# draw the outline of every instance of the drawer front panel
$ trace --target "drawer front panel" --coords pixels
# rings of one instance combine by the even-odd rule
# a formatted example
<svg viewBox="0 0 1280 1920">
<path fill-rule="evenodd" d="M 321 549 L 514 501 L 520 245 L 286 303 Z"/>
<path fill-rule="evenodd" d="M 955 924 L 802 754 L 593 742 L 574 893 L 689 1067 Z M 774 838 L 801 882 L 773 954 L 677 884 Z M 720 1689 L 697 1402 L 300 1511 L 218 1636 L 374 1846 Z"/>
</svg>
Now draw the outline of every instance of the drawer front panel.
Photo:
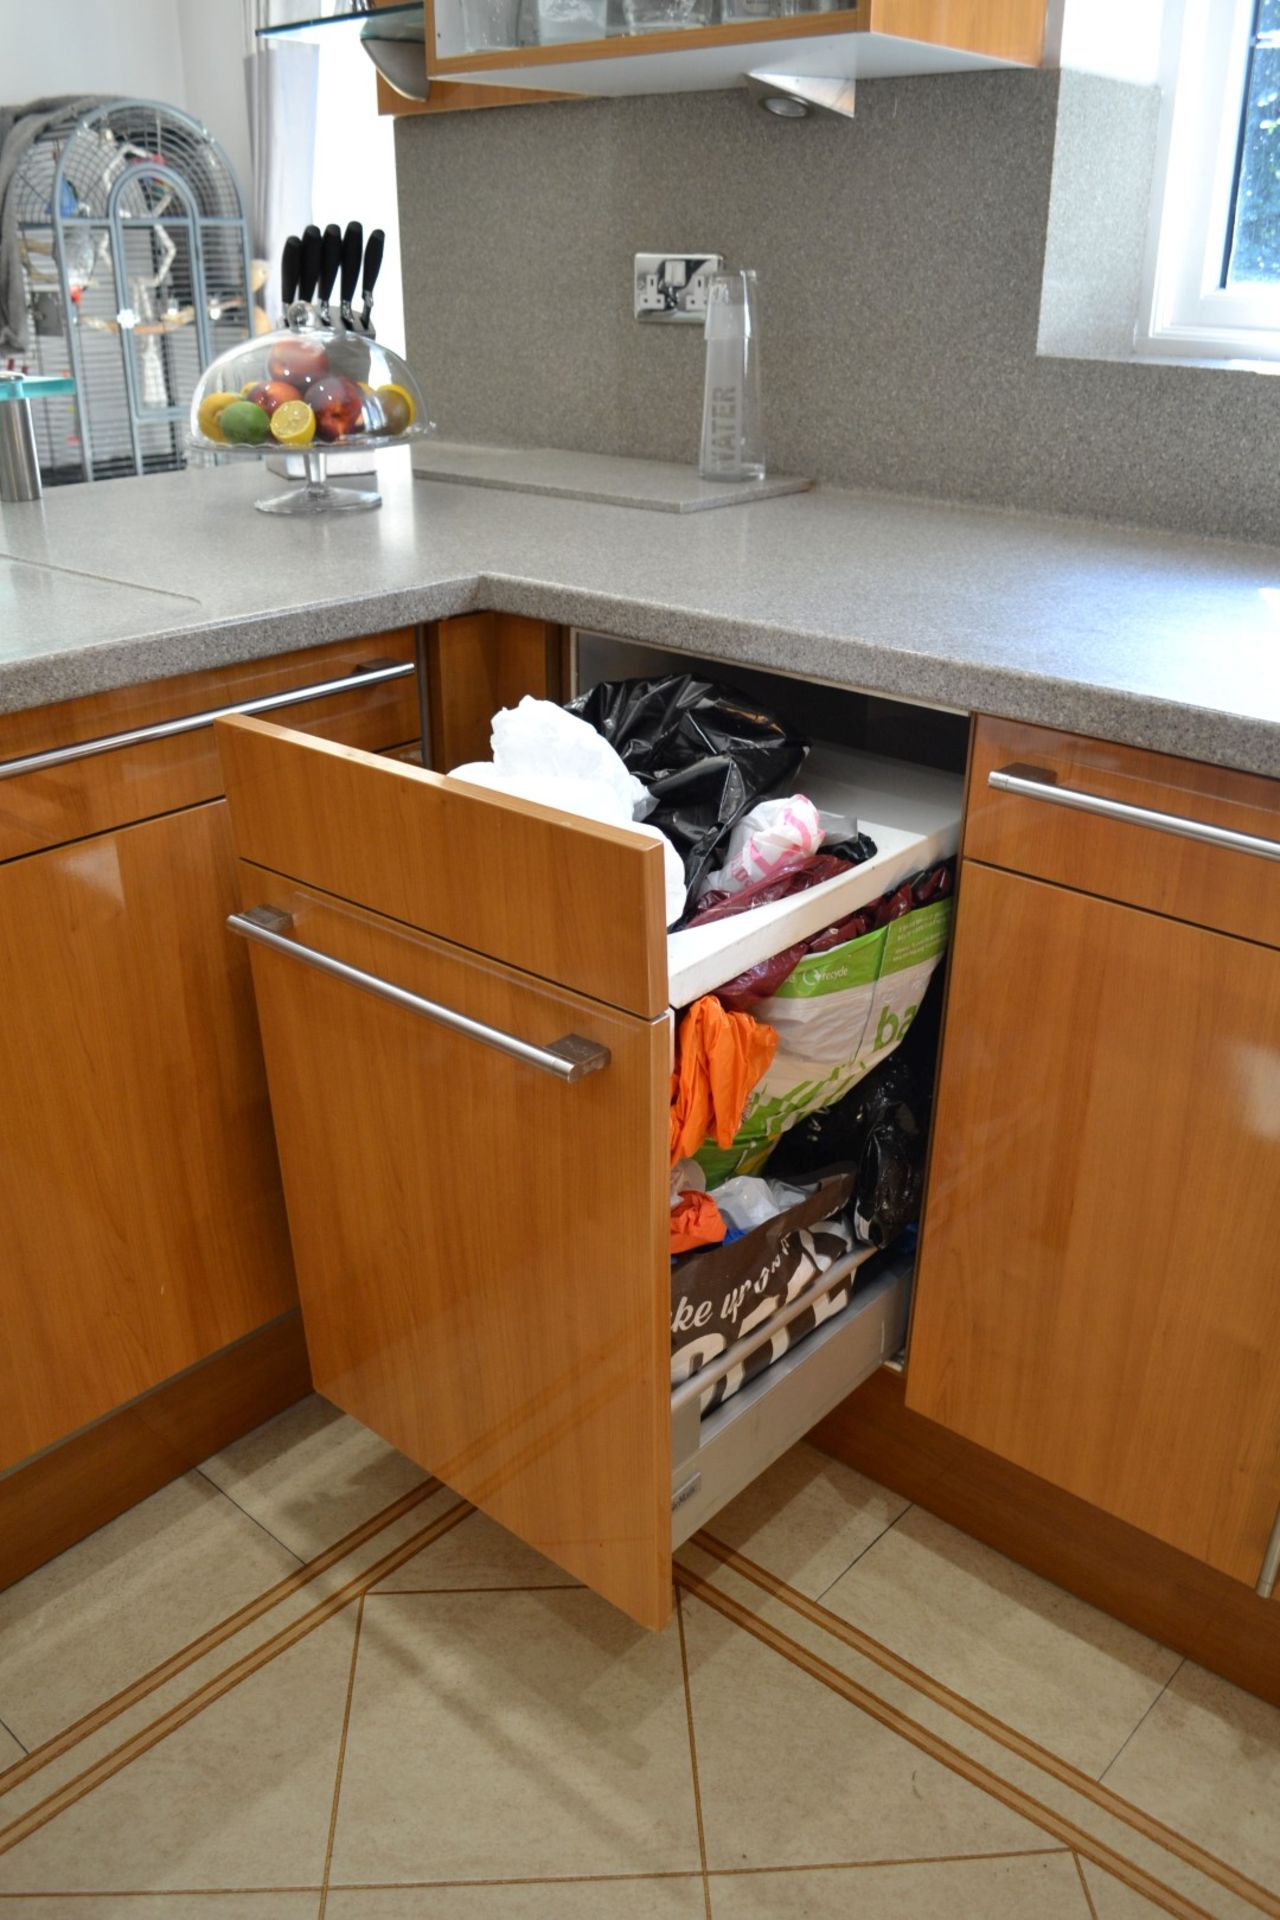
<svg viewBox="0 0 1280 1920">
<path fill-rule="evenodd" d="M 652 1020 L 666 1011 L 667 975 L 660 846 L 623 828 L 603 825 L 250 719 L 220 721 L 216 728 L 241 857 L 549 982 Z"/>
<path fill-rule="evenodd" d="M 646 1022 L 558 991 L 242 862 L 242 905 L 287 915 L 288 940 L 325 958 L 325 971 L 280 949 L 249 943 L 309 1351 L 318 1389 L 518 1535 L 647 1626 L 662 1626 L 670 1610 L 670 1443 L 666 1171 L 667 1021 Z M 571 1084 L 420 1011 L 422 1002 L 542 1050 L 571 1033 L 608 1051 L 608 1064 Z M 398 1004 L 370 982 L 407 996 Z"/>
<path fill-rule="evenodd" d="M 0 718 L 0 861 L 217 797 L 223 789 L 212 725 L 115 748 L 29 772 L 4 773 L 7 763 L 233 706 L 352 677 L 376 663 L 413 661 L 415 632 L 408 627 L 351 641 L 315 647 L 283 657 L 210 670 Z M 415 739 L 419 732 L 416 679 L 410 674 L 304 701 L 278 710 L 291 726 L 373 751 Z"/>
<path fill-rule="evenodd" d="M 1011 722 L 980 718 L 971 767 L 964 849 L 967 857 L 1280 947 L 1280 858 L 1267 856 L 1266 845 L 1280 853 L 1280 782 L 1154 753 Z M 1232 843 L 1234 835 L 1264 842 L 1263 849 L 1248 851 Z M 1156 818 L 1133 819 L 1123 809 L 1140 809 Z M 1011 777 L 1016 791 L 991 782 Z"/>
</svg>

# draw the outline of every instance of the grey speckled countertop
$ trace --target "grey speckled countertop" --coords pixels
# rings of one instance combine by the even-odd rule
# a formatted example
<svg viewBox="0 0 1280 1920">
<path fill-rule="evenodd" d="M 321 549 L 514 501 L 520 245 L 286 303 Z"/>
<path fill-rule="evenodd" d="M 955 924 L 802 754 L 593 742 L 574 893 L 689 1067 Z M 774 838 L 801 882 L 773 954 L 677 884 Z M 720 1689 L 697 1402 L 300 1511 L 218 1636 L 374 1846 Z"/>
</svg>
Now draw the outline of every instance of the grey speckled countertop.
<svg viewBox="0 0 1280 1920">
<path fill-rule="evenodd" d="M 988 711 L 1280 777 L 1280 549 L 1186 540 L 1078 522 L 823 490 L 754 504 L 744 511 L 671 515 L 413 479 L 401 456 L 384 472 L 381 512 L 288 522 L 253 512 L 254 497 L 283 483 L 247 465 L 55 490 L 42 503 L 0 506 L 0 712 L 484 607 L 523 613 L 952 709 Z"/>
</svg>

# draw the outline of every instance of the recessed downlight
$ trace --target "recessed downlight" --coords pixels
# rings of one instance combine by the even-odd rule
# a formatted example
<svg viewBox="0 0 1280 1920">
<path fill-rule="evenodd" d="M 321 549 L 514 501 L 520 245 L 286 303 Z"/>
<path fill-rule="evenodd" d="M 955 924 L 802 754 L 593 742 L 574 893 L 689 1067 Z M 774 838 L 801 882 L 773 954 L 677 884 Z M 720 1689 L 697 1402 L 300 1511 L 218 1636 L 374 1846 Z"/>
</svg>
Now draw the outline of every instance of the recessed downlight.
<svg viewBox="0 0 1280 1920">
<path fill-rule="evenodd" d="M 797 118 L 806 117 L 809 110 L 807 104 L 801 100 L 781 95 L 765 95 L 760 103 L 766 111 L 783 118 Z"/>
</svg>

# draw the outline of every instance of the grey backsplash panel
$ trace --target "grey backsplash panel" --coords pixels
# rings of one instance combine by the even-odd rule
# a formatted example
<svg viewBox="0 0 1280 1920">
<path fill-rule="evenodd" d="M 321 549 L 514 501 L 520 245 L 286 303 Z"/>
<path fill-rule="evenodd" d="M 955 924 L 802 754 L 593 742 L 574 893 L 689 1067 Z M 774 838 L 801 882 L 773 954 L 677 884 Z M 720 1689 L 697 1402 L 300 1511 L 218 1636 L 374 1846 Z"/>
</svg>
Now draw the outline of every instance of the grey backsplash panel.
<svg viewBox="0 0 1280 1920">
<path fill-rule="evenodd" d="M 697 329 L 638 326 L 631 313 L 631 255 L 664 247 L 708 248 L 759 271 L 769 463 L 828 483 L 1081 514 L 1174 530 L 1272 540 L 1280 539 L 1280 381 L 1251 373 L 1037 356 L 1037 341 L 1059 87 L 1057 74 L 1007 72 L 862 84 L 854 124 L 773 122 L 738 92 L 522 107 L 401 119 L 396 134 L 409 358 L 425 383 L 434 419 L 454 438 L 693 460 L 698 446 L 703 349 Z"/>
</svg>

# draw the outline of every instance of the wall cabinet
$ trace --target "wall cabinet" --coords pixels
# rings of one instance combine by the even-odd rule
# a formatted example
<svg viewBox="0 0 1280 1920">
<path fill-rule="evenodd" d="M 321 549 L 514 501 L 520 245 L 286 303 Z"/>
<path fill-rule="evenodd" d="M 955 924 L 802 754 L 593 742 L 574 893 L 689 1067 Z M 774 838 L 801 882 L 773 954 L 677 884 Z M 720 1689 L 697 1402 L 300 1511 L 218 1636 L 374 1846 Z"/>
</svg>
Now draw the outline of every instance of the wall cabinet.
<svg viewBox="0 0 1280 1920">
<path fill-rule="evenodd" d="M 219 706 L 288 697 L 295 723 L 376 749 L 406 741 L 419 731 L 412 672 L 363 684 L 361 670 L 379 662 L 411 667 L 415 635 L 409 630 L 0 718 L 0 1222 L 4 1233 L 0 1277 L 0 1468 L 12 1466 L 273 1319 L 297 1301 L 247 963 L 223 925 L 234 904 L 234 860 L 211 725 L 171 730 Z"/>
<path fill-rule="evenodd" d="M 380 110 L 398 113 L 505 104 L 542 97 L 617 96 L 735 87 L 756 69 L 834 81 L 1039 64 L 1044 53 L 1045 0 L 860 0 L 832 10 L 804 5 L 768 10 L 744 3 L 690 5 L 682 25 L 676 8 L 639 0 L 584 0 L 576 10 L 562 6 L 547 9 L 540 40 L 518 44 L 538 32 L 538 6 L 503 8 L 479 8 L 474 0 L 428 0 L 425 12 L 425 99 L 411 99 L 379 79 Z"/>
<path fill-rule="evenodd" d="M 1280 843 L 1280 796 L 1274 784 L 1030 728 L 981 722 L 975 749 L 933 1149 L 907 1373 L 907 1407 L 1239 1580 L 1257 1582 L 1280 1498 L 1280 865 L 1264 853 L 1169 830 L 1178 821 Z M 1059 789 L 1104 802 L 1101 811 L 1060 804 Z M 1022 791 L 991 784 L 1011 770 Z"/>
</svg>

